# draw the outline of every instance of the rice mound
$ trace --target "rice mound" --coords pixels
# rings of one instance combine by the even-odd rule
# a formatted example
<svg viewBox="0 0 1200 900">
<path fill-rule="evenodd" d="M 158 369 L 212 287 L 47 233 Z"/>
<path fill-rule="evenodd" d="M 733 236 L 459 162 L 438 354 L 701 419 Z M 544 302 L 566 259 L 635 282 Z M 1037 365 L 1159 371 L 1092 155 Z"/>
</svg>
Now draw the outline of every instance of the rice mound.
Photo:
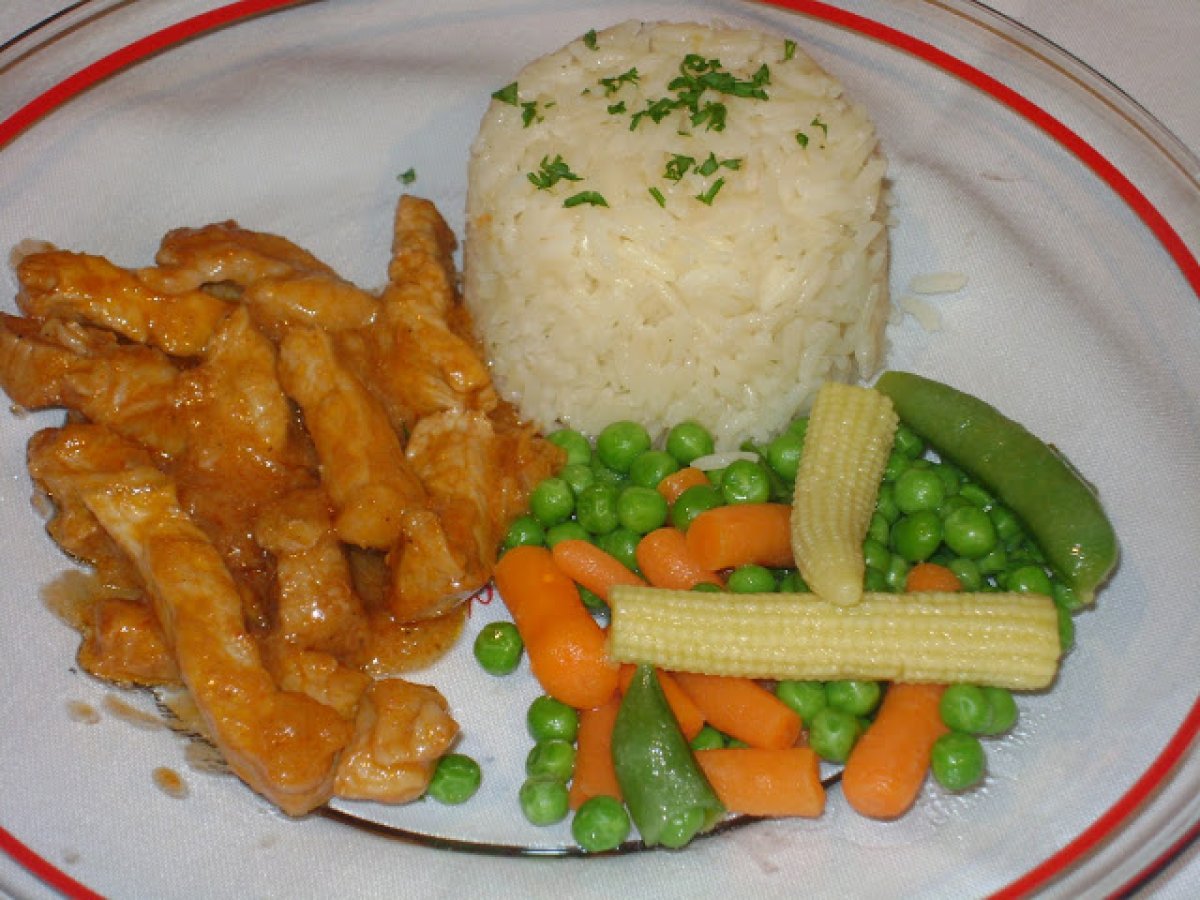
<svg viewBox="0 0 1200 900">
<path fill-rule="evenodd" d="M 821 381 L 869 378 L 881 364 L 888 313 L 888 245 L 883 188 L 886 166 L 872 123 L 832 76 L 783 36 L 713 25 L 627 22 L 578 40 L 529 64 L 491 101 L 470 154 L 463 294 L 489 358 L 498 390 L 544 430 L 567 425 L 592 435 L 616 419 L 638 420 L 657 436 L 679 420 L 698 420 L 712 431 L 721 450 L 746 437 L 765 439 L 807 410 Z"/>
</svg>

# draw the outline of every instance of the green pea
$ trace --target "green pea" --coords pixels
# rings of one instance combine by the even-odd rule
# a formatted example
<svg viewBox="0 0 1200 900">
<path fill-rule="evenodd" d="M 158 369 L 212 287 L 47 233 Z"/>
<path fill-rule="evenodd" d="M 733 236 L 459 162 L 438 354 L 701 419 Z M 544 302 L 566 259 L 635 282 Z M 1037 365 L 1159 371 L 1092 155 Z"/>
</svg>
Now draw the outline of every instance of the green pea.
<svg viewBox="0 0 1200 900">
<path fill-rule="evenodd" d="M 627 474 L 619 472 L 605 465 L 598 458 L 593 460 L 592 468 L 594 476 L 595 483 L 620 487 L 628 482 L 628 478 Z"/>
<path fill-rule="evenodd" d="M 519 789 L 519 803 L 522 811 L 528 821 L 535 825 L 545 826 L 557 823 L 565 819 L 569 811 L 569 797 L 567 785 L 560 779 L 546 775 L 528 777 Z"/>
<path fill-rule="evenodd" d="M 791 482 L 795 480 L 804 443 L 803 436 L 786 431 L 775 437 L 766 447 L 766 458 L 768 463 L 777 474 L 786 481 Z"/>
<path fill-rule="evenodd" d="M 626 840 L 631 830 L 631 822 L 625 806 L 616 798 L 606 795 L 592 796 L 582 803 L 572 819 L 571 827 L 572 837 L 581 848 L 590 853 L 599 853 L 614 850 Z"/>
<path fill-rule="evenodd" d="M 575 509 L 575 497 L 571 487 L 563 478 L 552 476 L 541 481 L 534 488 L 529 497 L 529 504 L 531 513 L 547 527 L 563 522 L 570 518 Z"/>
<path fill-rule="evenodd" d="M 959 493 L 965 477 L 961 471 L 956 467 L 947 463 L 941 462 L 934 464 L 930 469 L 942 480 L 946 498 L 954 496 Z"/>
<path fill-rule="evenodd" d="M 690 741 L 690 745 L 693 750 L 712 749 L 717 749 L 724 748 L 726 744 L 725 736 L 719 731 L 711 726 L 706 724 L 701 729 Z"/>
<path fill-rule="evenodd" d="M 986 512 L 976 506 L 968 505 L 959 507 L 948 514 L 944 520 L 944 541 L 956 555 L 972 559 L 978 559 L 985 556 L 997 545 L 997 534 L 992 520 Z"/>
<path fill-rule="evenodd" d="M 567 482 L 576 497 L 585 489 L 596 482 L 596 472 L 589 464 L 575 463 L 564 466 L 559 472 L 558 477 Z"/>
<path fill-rule="evenodd" d="M 884 570 L 882 570 L 867 566 L 864 572 L 864 590 L 870 592 L 887 592 L 890 590 Z"/>
<path fill-rule="evenodd" d="M 1023 536 L 1023 529 L 1016 515 L 1005 506 L 995 505 L 988 512 L 993 522 L 998 537 L 1007 547 L 1015 546 L 1015 542 L 1020 540 Z"/>
<path fill-rule="evenodd" d="M 683 466 L 688 465 L 696 459 L 713 453 L 715 445 L 713 435 L 702 425 L 692 420 L 678 424 L 669 430 L 665 444 L 665 450 Z"/>
<path fill-rule="evenodd" d="M 933 745 L 931 757 L 931 771 L 937 782 L 950 791 L 963 791 L 977 784 L 983 779 L 985 771 L 985 755 L 981 742 L 973 735 L 952 731 L 939 737 Z"/>
<path fill-rule="evenodd" d="M 545 538 L 545 527 L 533 514 L 525 514 L 513 520 L 506 531 L 503 541 L 503 545 L 506 550 L 517 546 L 528 545 L 539 546 L 544 544 Z"/>
<path fill-rule="evenodd" d="M 796 569 L 787 570 L 779 579 L 777 590 L 782 593 L 809 593 L 810 589 L 802 577 Z"/>
<path fill-rule="evenodd" d="M 461 804 L 471 798 L 477 791 L 481 783 L 482 777 L 481 769 L 478 763 L 470 757 L 459 753 L 452 753 L 439 758 L 426 790 L 426 795 L 442 804 L 453 805 Z"/>
<path fill-rule="evenodd" d="M 879 704 L 882 696 L 882 689 L 879 683 L 875 681 L 848 680 L 829 681 L 825 686 L 828 706 L 858 717 L 866 716 L 873 712 Z"/>
<path fill-rule="evenodd" d="M 821 758 L 833 763 L 843 763 L 848 757 L 860 734 L 860 723 L 857 717 L 844 711 L 832 708 L 828 706 L 816 713 L 808 725 L 808 737 L 810 746 Z"/>
<path fill-rule="evenodd" d="M 595 539 L 596 545 L 619 560 L 632 571 L 637 571 L 636 548 L 641 536 L 627 528 L 618 527 L 606 534 L 598 535 Z"/>
<path fill-rule="evenodd" d="M 979 734 L 988 733 L 992 723 L 992 709 L 986 694 L 981 687 L 970 684 L 952 684 L 945 689 L 939 702 L 939 710 L 944 724 L 951 729 L 971 734 Z"/>
<path fill-rule="evenodd" d="M 895 502 L 895 492 L 894 483 L 888 482 L 882 482 L 878 488 L 875 512 L 882 517 L 889 524 L 894 523 L 899 517 L 901 513 Z"/>
<path fill-rule="evenodd" d="M 768 568 L 754 564 L 748 564 L 736 568 L 730 572 L 725 585 L 729 591 L 737 593 L 763 593 L 774 592 L 777 586 L 774 574 Z"/>
<path fill-rule="evenodd" d="M 1051 596 L 1053 589 L 1049 578 L 1044 570 L 1040 566 L 1032 565 L 1025 565 L 1008 572 L 1004 580 L 1005 586 L 1008 590 L 1023 593 L 1033 593 Z"/>
<path fill-rule="evenodd" d="M 915 459 L 922 456 L 927 449 L 924 439 L 904 423 L 899 423 L 896 429 L 893 440 L 893 450 L 911 459 Z"/>
<path fill-rule="evenodd" d="M 955 557 L 948 562 L 947 567 L 956 575 L 965 592 L 975 592 L 981 589 L 983 582 L 983 576 L 977 563 L 973 560 L 960 557 Z"/>
<path fill-rule="evenodd" d="M 495 676 L 501 676 L 509 674 L 515 670 L 519 664 L 524 648 L 523 641 L 516 627 L 512 622 L 502 621 L 489 623 L 482 628 L 474 641 L 473 650 L 476 659 L 485 672 Z"/>
<path fill-rule="evenodd" d="M 632 484 L 649 488 L 656 488 L 663 478 L 679 470 L 680 466 L 677 460 L 664 450 L 651 449 L 644 452 L 635 458 L 629 469 L 629 479 Z"/>
<path fill-rule="evenodd" d="M 634 460 L 651 447 L 651 439 L 645 427 L 638 423 L 626 419 L 606 425 L 597 436 L 595 451 L 596 455 L 602 463 L 617 472 L 627 474 Z"/>
<path fill-rule="evenodd" d="M 960 488 L 959 495 L 987 513 L 996 503 L 995 498 L 983 487 L 973 482 L 966 482 Z"/>
<path fill-rule="evenodd" d="M 941 520 L 932 509 L 924 509 L 902 517 L 891 529 L 891 546 L 894 552 L 910 563 L 926 560 L 937 550 L 942 541 L 943 531 Z"/>
<path fill-rule="evenodd" d="M 603 535 L 616 529 L 620 523 L 617 511 L 617 501 L 620 491 L 615 485 L 604 483 L 595 483 L 581 490 L 576 501 L 576 519 L 581 526 L 593 535 Z"/>
<path fill-rule="evenodd" d="M 865 565 L 883 572 L 887 567 L 891 557 L 891 552 L 885 544 L 877 539 L 869 537 L 863 542 L 863 556 Z"/>
<path fill-rule="evenodd" d="M 992 686 L 984 686 L 982 690 L 990 710 L 989 728 L 983 733 L 989 735 L 998 735 L 1009 731 L 1015 724 L 1018 718 L 1018 707 L 1012 694 L 1008 689 Z"/>
<path fill-rule="evenodd" d="M 795 419 L 789 423 L 785 430 L 786 433 L 794 435 L 804 439 L 806 436 L 809 424 L 809 417 L 803 416 Z"/>
<path fill-rule="evenodd" d="M 784 680 L 777 683 L 774 694 L 800 716 L 807 725 L 820 710 L 824 709 L 828 703 L 824 683 L 817 681 Z"/>
<path fill-rule="evenodd" d="M 586 437 L 578 431 L 570 428 L 564 428 L 551 432 L 546 436 L 547 440 L 563 449 L 566 453 L 566 464 L 589 464 L 592 458 L 592 446 Z"/>
<path fill-rule="evenodd" d="M 992 575 L 996 575 L 1004 571 L 1008 565 L 1008 559 L 1007 554 L 1003 547 L 998 545 L 990 552 L 976 561 L 980 572 L 985 576 Z"/>
<path fill-rule="evenodd" d="M 666 521 L 668 514 L 668 504 L 664 496 L 653 488 L 631 485 L 620 491 L 617 498 L 616 509 L 620 526 L 638 534 L 645 534 L 662 526 Z"/>
<path fill-rule="evenodd" d="M 883 545 L 887 544 L 889 540 L 891 527 L 889 521 L 881 514 L 876 512 L 871 515 L 868 526 L 867 538 Z"/>
<path fill-rule="evenodd" d="M 901 474 L 911 466 L 914 461 L 906 455 L 895 450 L 891 450 L 884 471 L 883 478 L 885 482 L 895 482 Z"/>
<path fill-rule="evenodd" d="M 577 520 L 569 520 L 549 527 L 546 532 L 546 546 L 551 548 L 562 540 L 578 540 L 591 541 L 592 536 Z"/>
<path fill-rule="evenodd" d="M 945 500 L 946 494 L 943 481 L 933 470 L 910 467 L 901 473 L 894 482 L 894 500 L 901 513 L 909 514 L 926 510 L 936 510 Z"/>
<path fill-rule="evenodd" d="M 570 780 L 573 774 L 577 749 L 573 744 L 565 740 L 555 738 L 537 741 L 526 756 L 525 768 L 527 776 L 547 775 L 565 782 Z"/>
<path fill-rule="evenodd" d="M 535 742 L 544 740 L 557 739 L 573 742 L 577 737 L 579 721 L 577 711 L 570 706 L 548 695 L 541 695 L 530 704 L 526 718 L 528 731 Z"/>
<path fill-rule="evenodd" d="M 695 485 L 684 490 L 672 505 L 670 515 L 672 523 L 678 529 L 686 531 L 692 520 L 703 511 L 723 505 L 723 499 L 718 489 L 710 485 Z"/>
<path fill-rule="evenodd" d="M 760 463 L 746 459 L 737 459 L 728 465 L 721 480 L 721 492 L 725 502 L 732 504 L 741 503 L 764 503 L 770 499 L 771 490 L 770 479 L 765 469 Z"/>
<path fill-rule="evenodd" d="M 893 554 L 887 569 L 884 573 L 885 582 L 889 591 L 895 593 L 904 593 L 907 577 L 910 567 L 909 563 L 899 554 Z"/>
</svg>

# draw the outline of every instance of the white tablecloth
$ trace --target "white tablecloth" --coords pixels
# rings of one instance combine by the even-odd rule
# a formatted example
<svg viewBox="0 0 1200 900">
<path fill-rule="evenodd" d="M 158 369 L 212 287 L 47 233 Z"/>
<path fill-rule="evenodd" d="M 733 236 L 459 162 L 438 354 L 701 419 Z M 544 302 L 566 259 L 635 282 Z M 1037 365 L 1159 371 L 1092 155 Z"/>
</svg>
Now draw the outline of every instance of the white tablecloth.
<svg viewBox="0 0 1200 900">
<path fill-rule="evenodd" d="M 1195 87 L 1200 84 L 1200 4 L 1195 0 L 1065 0 L 1049 3 L 1040 0 L 989 0 L 992 7 L 1044 35 L 1097 70 L 1143 105 L 1193 151 L 1200 153 L 1200 106 Z M 1148 887 L 1145 895 L 1174 900 L 1200 896 L 1200 847 L 1194 847 Z M 67 5 L 67 0 L 4 0 L 0 15 L 0 41 L 15 35 Z"/>
</svg>

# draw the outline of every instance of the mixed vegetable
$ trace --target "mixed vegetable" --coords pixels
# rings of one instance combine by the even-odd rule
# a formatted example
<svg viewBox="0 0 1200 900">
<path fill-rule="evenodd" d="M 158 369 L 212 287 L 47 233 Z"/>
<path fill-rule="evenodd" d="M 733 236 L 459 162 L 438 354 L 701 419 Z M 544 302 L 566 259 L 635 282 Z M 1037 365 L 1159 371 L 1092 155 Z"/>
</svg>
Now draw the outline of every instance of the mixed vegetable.
<svg viewBox="0 0 1200 900">
<path fill-rule="evenodd" d="M 842 790 L 851 807 L 869 817 L 892 819 L 909 810 L 929 772 L 948 791 L 968 790 L 986 777 L 985 741 L 1011 730 L 1019 715 L 1012 691 L 1048 687 L 1073 639 L 1072 614 L 1090 601 L 1116 563 L 1116 539 L 1093 491 L 1055 451 L 984 402 L 919 376 L 889 371 L 871 388 L 823 386 L 810 417 L 799 419 L 770 443 L 717 457 L 710 433 L 692 421 L 674 426 L 659 447 L 636 422 L 614 422 L 592 440 L 568 428 L 548 436 L 567 453 L 564 467 L 533 490 L 529 512 L 509 527 L 494 579 L 513 621 L 486 625 L 474 644 L 479 665 L 495 676 L 513 672 L 524 655 L 544 693 L 529 709 L 530 751 L 518 803 L 530 823 L 551 824 L 572 817 L 572 836 L 583 850 L 602 853 L 623 843 L 634 825 L 646 846 L 682 847 L 728 814 L 819 817 L 826 803 L 820 762 L 843 764 Z M 447 756 L 429 791 L 440 800 L 460 803 L 478 784 L 478 770 Z"/>
</svg>

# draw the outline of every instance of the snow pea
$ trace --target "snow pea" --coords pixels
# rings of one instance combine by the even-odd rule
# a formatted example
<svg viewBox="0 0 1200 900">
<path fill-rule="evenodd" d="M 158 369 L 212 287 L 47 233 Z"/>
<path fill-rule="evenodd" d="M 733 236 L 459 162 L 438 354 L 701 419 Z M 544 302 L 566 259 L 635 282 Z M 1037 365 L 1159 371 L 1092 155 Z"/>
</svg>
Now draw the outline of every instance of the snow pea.
<svg viewBox="0 0 1200 900">
<path fill-rule="evenodd" d="M 621 703 L 612 735 L 612 755 L 618 782 L 633 821 L 647 846 L 683 847 L 697 834 L 710 829 L 726 812 L 699 766 L 669 707 L 652 666 L 639 665 Z"/>
<path fill-rule="evenodd" d="M 904 423 L 928 442 L 942 458 L 964 470 L 1009 508 L 1024 524 L 1050 564 L 1083 601 L 1089 603 L 1097 589 L 1111 573 L 1118 560 L 1117 538 L 1094 490 L 1059 452 L 982 400 L 944 384 L 910 373 L 890 370 L 879 377 L 875 387 L 890 398 Z"/>
</svg>

